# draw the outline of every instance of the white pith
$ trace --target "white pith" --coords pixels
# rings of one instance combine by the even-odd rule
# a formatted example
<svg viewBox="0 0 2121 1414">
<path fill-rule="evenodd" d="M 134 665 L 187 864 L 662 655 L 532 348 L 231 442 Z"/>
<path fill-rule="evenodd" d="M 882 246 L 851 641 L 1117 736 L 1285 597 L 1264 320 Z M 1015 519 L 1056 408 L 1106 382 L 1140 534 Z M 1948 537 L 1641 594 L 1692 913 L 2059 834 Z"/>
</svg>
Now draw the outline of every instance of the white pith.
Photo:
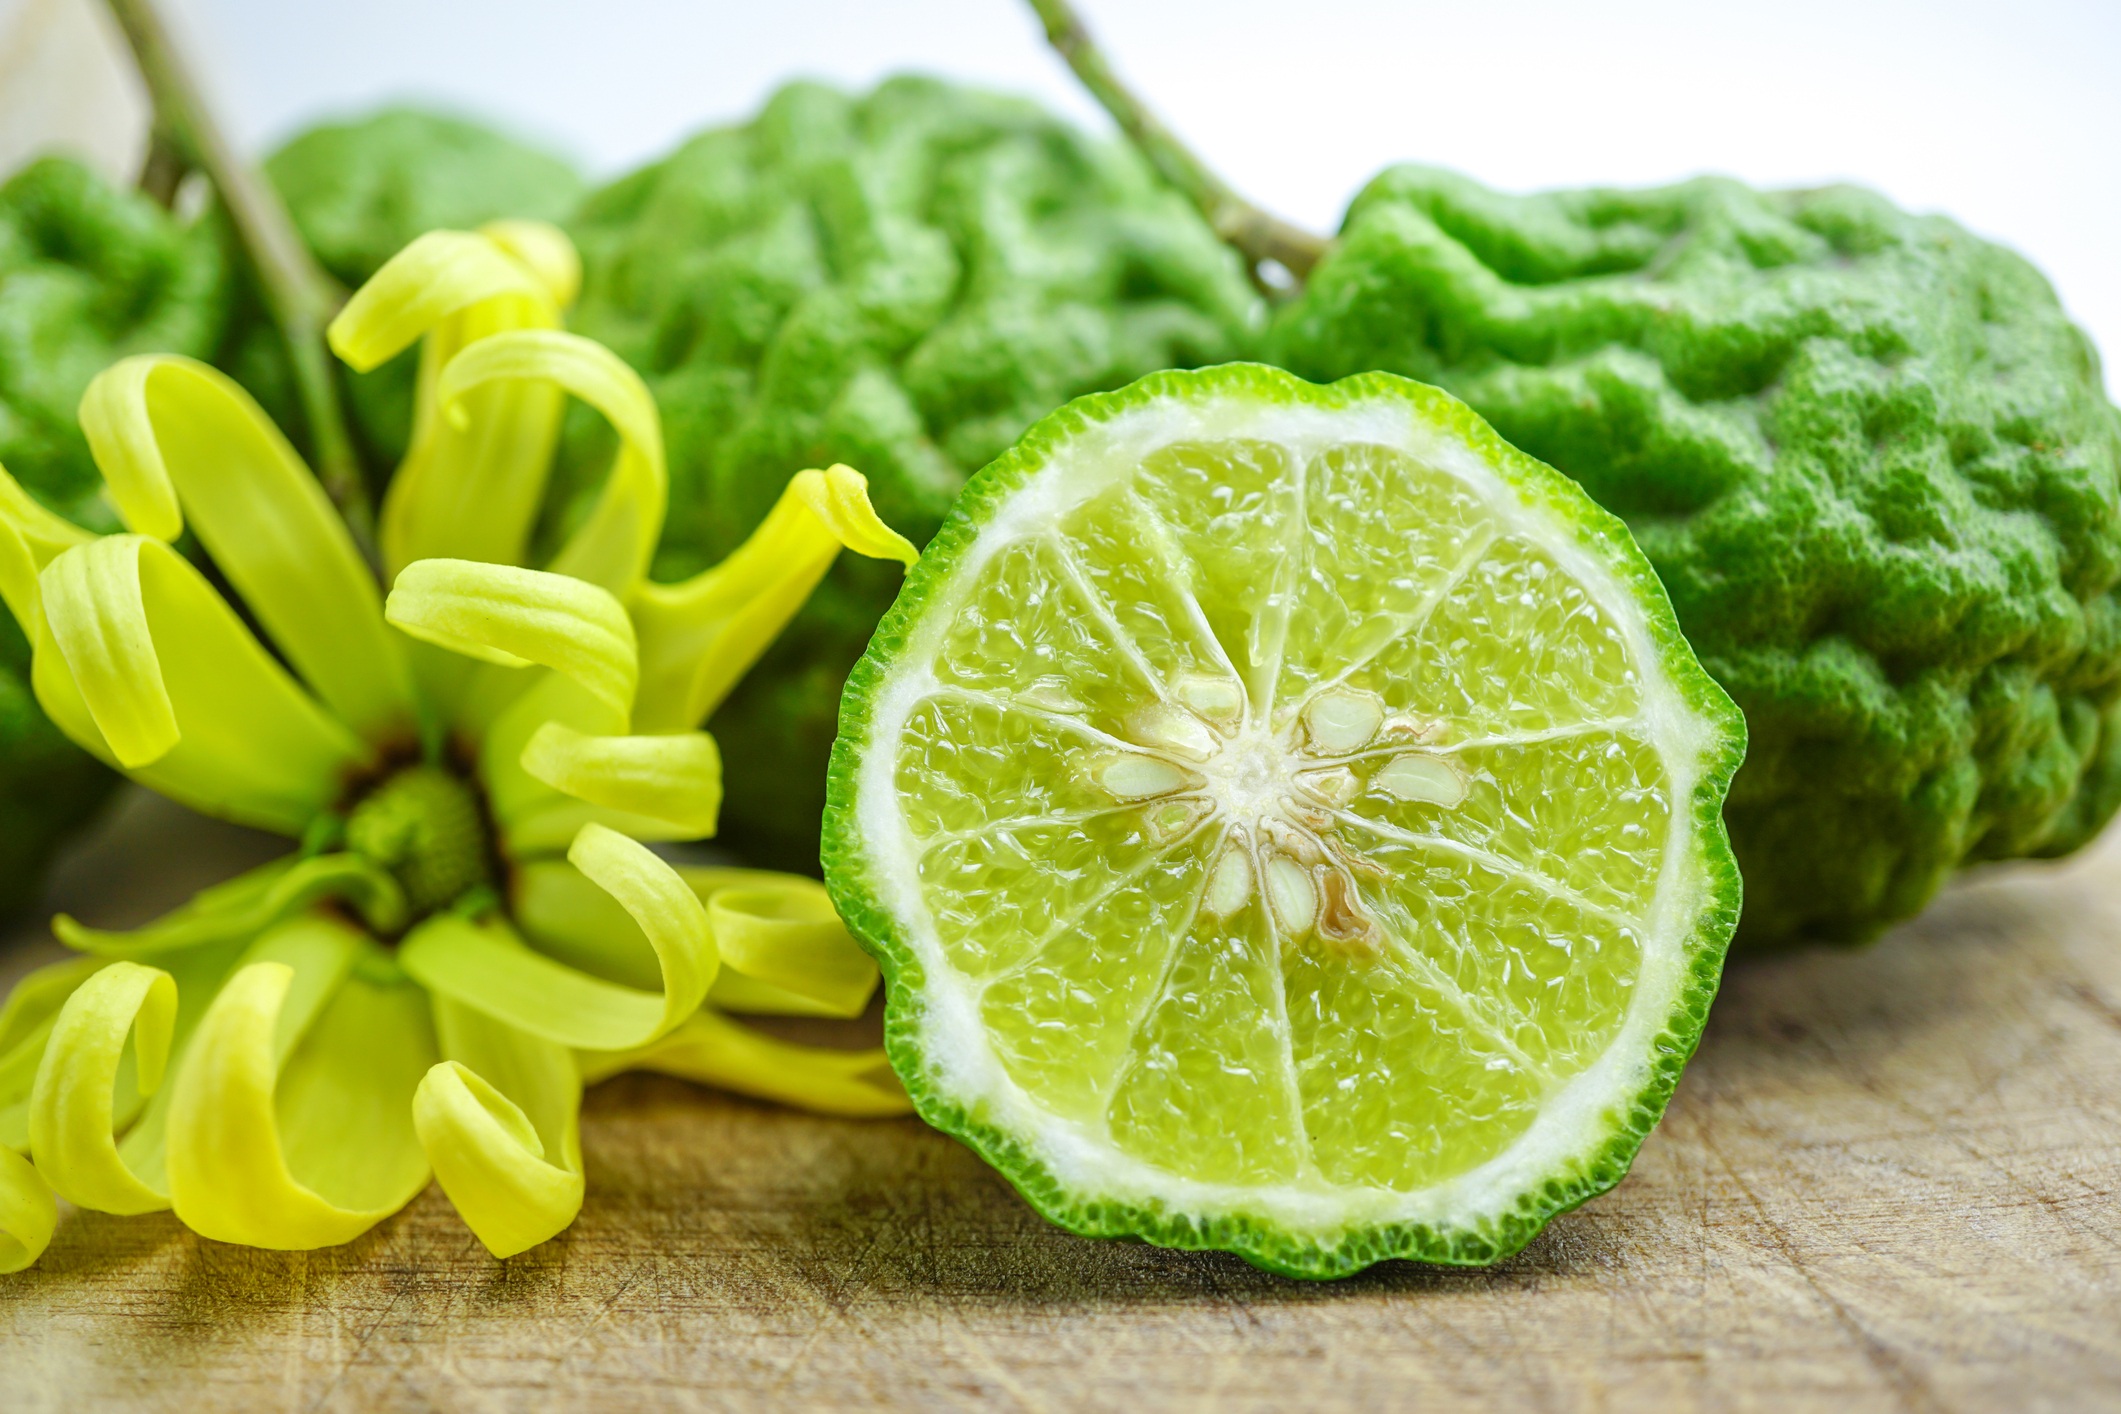
<svg viewBox="0 0 2121 1414">
<path fill-rule="evenodd" d="M 1248 1216 L 1323 1242 L 1349 1228 L 1397 1222 L 1466 1229 L 1514 1209 L 1523 1194 L 1599 1151 L 1651 1076 L 1654 1046 L 1688 980 L 1685 944 L 1699 912 L 1699 842 L 1687 803 L 1717 741 L 1713 727 L 1687 706 L 1663 670 L 1661 653 L 1631 589 L 1560 513 L 1528 502 L 1476 453 L 1390 398 L 1332 410 L 1231 395 L 1130 410 L 1080 432 L 1008 496 L 926 603 L 923 615 L 875 691 L 856 783 L 855 822 L 866 858 L 865 877 L 922 967 L 919 1043 L 934 1085 L 979 1120 L 1017 1139 L 1079 1202 L 1111 1201 L 1202 1216 Z M 918 888 L 918 848 L 893 789 L 897 741 L 916 705 L 941 687 L 929 670 L 954 616 L 991 557 L 1012 542 L 1042 533 L 1069 509 L 1133 473 L 1148 453 L 1176 441 L 1231 438 L 1279 441 L 1305 462 L 1334 445 L 1362 441 L 1396 449 L 1461 480 L 1510 532 L 1535 541 L 1589 592 L 1620 630 L 1641 683 L 1641 709 L 1624 726 L 1650 742 L 1661 756 L 1673 809 L 1654 904 L 1637 925 L 1644 946 L 1625 1021 L 1602 1057 L 1548 1093 L 1538 1120 L 1498 1156 L 1441 1184 L 1411 1192 L 1331 1183 L 1310 1170 L 1292 1182 L 1261 1186 L 1220 1185 L 1182 1177 L 1120 1151 L 1097 1126 L 1061 1117 L 1034 1102 L 1012 1081 L 991 1047 L 978 1012 L 979 985 L 951 966 Z M 1116 800 L 1165 799 L 1169 830 L 1211 829 L 1222 842 L 1200 907 L 1228 913 L 1263 891 L 1286 933 L 1316 927 L 1323 872 L 1340 868 L 1313 815 L 1335 805 L 1337 758 L 1377 741 L 1391 746 L 1396 794 L 1452 805 L 1451 743 L 1419 721 L 1370 721 L 1356 699 L 1307 716 L 1308 701 L 1233 715 L 1215 688 L 1179 683 L 1165 718 L 1139 722 L 1128 743 L 1092 768 Z"/>
</svg>

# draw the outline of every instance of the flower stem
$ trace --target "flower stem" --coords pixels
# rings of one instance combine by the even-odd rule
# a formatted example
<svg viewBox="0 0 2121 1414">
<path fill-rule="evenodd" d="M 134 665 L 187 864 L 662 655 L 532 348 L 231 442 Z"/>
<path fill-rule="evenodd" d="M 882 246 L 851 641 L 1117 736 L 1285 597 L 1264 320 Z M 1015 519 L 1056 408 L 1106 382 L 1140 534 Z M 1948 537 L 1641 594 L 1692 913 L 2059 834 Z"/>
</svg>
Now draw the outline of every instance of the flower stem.
<svg viewBox="0 0 2121 1414">
<path fill-rule="evenodd" d="M 276 192 L 256 169 L 238 156 L 208 108 L 196 78 L 178 50 L 153 0 L 106 0 L 125 36 L 152 101 L 156 139 L 212 180 L 255 273 L 270 318 L 286 344 L 297 397 L 308 428 L 318 478 L 340 512 L 362 553 L 375 564 L 373 513 L 347 428 L 324 337 L 325 327 L 345 297 L 342 289 L 314 261 Z"/>
<path fill-rule="evenodd" d="M 1028 0 L 1044 26 L 1047 39 L 1155 169 L 1194 204 L 1218 236 L 1245 257 L 1257 280 L 1262 262 L 1276 261 L 1301 283 L 1331 244 L 1328 239 L 1290 224 L 1239 196 L 1169 130 L 1136 94 L 1120 81 L 1069 0 Z"/>
</svg>

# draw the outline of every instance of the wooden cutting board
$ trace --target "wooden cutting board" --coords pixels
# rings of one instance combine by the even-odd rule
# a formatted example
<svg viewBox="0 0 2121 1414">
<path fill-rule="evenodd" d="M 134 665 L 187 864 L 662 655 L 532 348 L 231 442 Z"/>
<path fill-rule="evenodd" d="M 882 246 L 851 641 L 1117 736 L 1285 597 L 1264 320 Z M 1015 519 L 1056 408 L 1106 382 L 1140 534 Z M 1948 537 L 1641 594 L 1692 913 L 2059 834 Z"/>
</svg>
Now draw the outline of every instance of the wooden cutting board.
<svg viewBox="0 0 2121 1414">
<path fill-rule="evenodd" d="M 70 1216 L 37 1270 L 0 1281 L 0 1408 L 295 1409 L 1198 1409 L 2121 1410 L 2121 835 L 2098 848 L 2060 867 L 2021 867 L 1974 876 L 1872 950 L 1741 960 L 1731 966 L 1700 1053 L 1630 1178 L 1491 1271 L 1386 1264 L 1334 1285 L 1289 1282 L 1223 1257 L 1077 1239 L 1043 1224 L 968 1151 L 917 1123 L 824 1120 L 643 1076 L 594 1091 L 585 1118 L 590 1199 L 568 1234 L 507 1264 L 490 1261 L 436 1191 L 346 1249 L 270 1254 L 198 1240 L 169 1217 Z M 173 819 L 135 813 L 124 849 L 78 860 L 68 887 L 136 908 L 151 888 L 109 863 L 167 836 L 158 856 L 213 877 L 208 855 L 256 848 L 232 836 L 197 846 Z"/>
</svg>

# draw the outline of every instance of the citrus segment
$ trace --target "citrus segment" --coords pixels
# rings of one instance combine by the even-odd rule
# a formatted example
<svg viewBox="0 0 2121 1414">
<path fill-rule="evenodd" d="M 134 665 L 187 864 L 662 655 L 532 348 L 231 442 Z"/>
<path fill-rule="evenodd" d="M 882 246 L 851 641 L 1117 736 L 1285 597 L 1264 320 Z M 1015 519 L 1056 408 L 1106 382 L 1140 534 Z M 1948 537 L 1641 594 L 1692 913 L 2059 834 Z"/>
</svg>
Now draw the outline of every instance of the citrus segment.
<svg viewBox="0 0 2121 1414">
<path fill-rule="evenodd" d="M 1377 374 L 1320 389 L 1266 368 L 1238 367 L 1154 377 L 1061 410 L 975 480 L 851 679 L 835 761 L 826 865 L 841 912 L 884 964 L 891 1055 L 922 1113 L 991 1157 L 1047 1215 L 1080 1231 L 1229 1249 L 1295 1275 L 1334 1275 L 1386 1255 L 1485 1261 L 1521 1246 L 1547 1217 L 1618 1180 L 1690 1053 L 1736 912 L 1737 890 L 1717 811 L 1742 747 L 1742 723 L 1678 638 L 1660 588 L 1619 525 L 1436 390 Z"/>
<path fill-rule="evenodd" d="M 980 1004 L 1000 1059 L 1014 1080 L 1048 1109 L 1072 1119 L 1093 1121 L 1107 1104 L 1140 1018 L 1155 1000 L 1176 940 L 1188 926 L 1198 895 L 1197 869 L 1191 857 L 1165 855 L 1099 900 L 1092 909 L 1049 930 L 1035 955 L 987 986 Z M 1138 947 L 1116 950 L 1101 945 L 1111 935 L 1139 938 Z"/>
<path fill-rule="evenodd" d="M 1105 1117 L 1113 1142 L 1127 1155 L 1213 1183 L 1252 1184 L 1288 1181 L 1299 1173 L 1304 1146 L 1280 1009 L 1279 951 L 1262 899 L 1257 894 L 1228 917 L 1201 908 L 1176 944 L 1169 971 L 1152 1006 L 1137 1022 L 1128 1057 Z"/>
<path fill-rule="evenodd" d="M 1306 1129 L 1320 1175 L 1333 1184 L 1410 1191 L 1464 1169 L 1468 1154 L 1493 1153 L 1532 1123 L 1543 1078 L 1505 1038 L 1494 1021 L 1470 1016 L 1456 988 L 1440 987 L 1428 971 L 1386 954 L 1353 959 L 1315 947 L 1299 947 L 1284 962 L 1291 999 L 1291 1040 Z M 1439 1093 L 1451 1095 L 1455 1106 L 1447 1113 L 1436 1104 Z"/>
<path fill-rule="evenodd" d="M 1444 750 L 1433 756 L 1377 753 L 1349 764 L 1356 783 L 1346 809 L 1352 815 L 1416 835 L 1430 835 L 1495 857 L 1514 869 L 1555 883 L 1595 905 L 1637 917 L 1651 904 L 1661 865 L 1671 806 L 1656 750 L 1642 738 L 1596 730 L 1574 731 L 1544 740 L 1522 740 Z M 1600 811 L 1586 814 L 1576 803 L 1579 792 L 1600 800 Z"/>
</svg>

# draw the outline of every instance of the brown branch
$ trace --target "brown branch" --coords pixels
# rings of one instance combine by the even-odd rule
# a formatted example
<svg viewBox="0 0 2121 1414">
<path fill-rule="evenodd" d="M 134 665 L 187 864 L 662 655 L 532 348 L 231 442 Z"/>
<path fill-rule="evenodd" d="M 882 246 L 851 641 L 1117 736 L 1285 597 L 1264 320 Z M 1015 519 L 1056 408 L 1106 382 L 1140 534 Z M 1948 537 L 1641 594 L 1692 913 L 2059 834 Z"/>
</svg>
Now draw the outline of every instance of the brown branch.
<svg viewBox="0 0 2121 1414">
<path fill-rule="evenodd" d="M 157 124 L 151 131 L 149 143 L 137 184 L 140 191 L 166 210 L 173 209 L 178 189 L 191 169 L 189 164 Z"/>
<path fill-rule="evenodd" d="M 254 270 L 269 315 L 286 344 L 299 403 L 308 426 L 317 475 L 365 555 L 374 563 L 374 516 L 348 432 L 324 337 L 324 329 L 344 298 L 344 291 L 315 263 L 276 192 L 253 167 L 238 156 L 213 117 L 193 72 L 186 66 L 153 0 L 106 0 L 124 33 L 153 104 L 156 141 L 167 145 L 182 162 L 205 172 L 215 187 Z"/>
<path fill-rule="evenodd" d="M 1264 261 L 1276 261 L 1300 282 L 1306 279 L 1330 244 L 1328 239 L 1290 224 L 1239 196 L 1186 147 L 1116 75 L 1068 0 L 1028 0 L 1044 26 L 1048 40 L 1157 172 L 1193 202 L 1217 236 L 1239 251 L 1256 272 Z"/>
</svg>

